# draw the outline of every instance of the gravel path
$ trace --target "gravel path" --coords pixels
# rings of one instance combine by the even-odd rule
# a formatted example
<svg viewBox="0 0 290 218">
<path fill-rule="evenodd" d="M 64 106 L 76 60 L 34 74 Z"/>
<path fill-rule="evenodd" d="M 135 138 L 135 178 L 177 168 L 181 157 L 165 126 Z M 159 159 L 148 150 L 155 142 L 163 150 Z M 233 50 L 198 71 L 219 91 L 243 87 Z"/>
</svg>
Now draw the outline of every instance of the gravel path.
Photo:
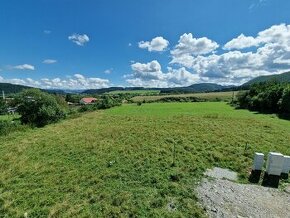
<svg viewBox="0 0 290 218">
<path fill-rule="evenodd" d="M 211 177 L 219 179 L 226 179 L 234 181 L 238 180 L 237 179 L 237 173 L 229 170 L 228 169 L 218 168 L 219 167 L 215 167 L 212 169 L 208 169 L 205 173 L 205 175 Z"/>
<path fill-rule="evenodd" d="M 256 217 L 271 218 L 273 217 L 290 218 L 290 193 L 279 190 L 278 189 L 268 188 L 256 185 L 240 184 L 220 178 L 214 178 L 212 179 L 204 179 L 197 189 L 198 196 L 207 212 L 210 217 Z M 222 172 L 224 172 L 222 168 Z"/>
</svg>

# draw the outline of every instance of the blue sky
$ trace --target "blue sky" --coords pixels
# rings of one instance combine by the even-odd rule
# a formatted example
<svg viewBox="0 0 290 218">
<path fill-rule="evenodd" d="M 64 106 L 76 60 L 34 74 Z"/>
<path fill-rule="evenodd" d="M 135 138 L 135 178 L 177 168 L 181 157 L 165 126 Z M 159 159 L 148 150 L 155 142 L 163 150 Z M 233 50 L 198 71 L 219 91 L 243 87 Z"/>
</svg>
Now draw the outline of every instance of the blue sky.
<svg viewBox="0 0 290 218">
<path fill-rule="evenodd" d="M 240 84 L 257 76 L 284 72 L 290 69 L 290 0 L 284 0 L 137 0 L 28 0 L 24 1 L 14 0 L 3 0 L 0 4 L 0 82 L 8 82 L 46 88 L 62 88 L 75 89 L 98 88 L 113 86 L 130 86 L 163 87 L 185 86 L 201 82 L 214 82 L 222 84 Z"/>
</svg>

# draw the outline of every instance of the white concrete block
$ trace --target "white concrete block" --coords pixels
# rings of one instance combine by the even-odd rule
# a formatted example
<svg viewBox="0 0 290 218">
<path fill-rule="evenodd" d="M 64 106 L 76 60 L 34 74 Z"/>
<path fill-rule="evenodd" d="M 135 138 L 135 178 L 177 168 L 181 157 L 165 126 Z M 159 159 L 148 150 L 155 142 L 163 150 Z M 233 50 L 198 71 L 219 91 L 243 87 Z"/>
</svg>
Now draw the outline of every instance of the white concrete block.
<svg viewBox="0 0 290 218">
<path fill-rule="evenodd" d="M 282 169 L 282 173 L 284 173 L 288 174 L 290 170 L 290 156 L 284 156 L 284 163 Z"/>
<path fill-rule="evenodd" d="M 280 153 L 270 152 L 268 155 L 267 165 L 266 168 L 266 172 L 270 175 L 275 175 L 280 176 L 281 174 L 284 162 L 284 156 Z"/>
<path fill-rule="evenodd" d="M 253 170 L 262 170 L 262 169 L 264 162 L 264 154 L 262 153 L 258 153 L 256 152 L 254 157 Z"/>
</svg>

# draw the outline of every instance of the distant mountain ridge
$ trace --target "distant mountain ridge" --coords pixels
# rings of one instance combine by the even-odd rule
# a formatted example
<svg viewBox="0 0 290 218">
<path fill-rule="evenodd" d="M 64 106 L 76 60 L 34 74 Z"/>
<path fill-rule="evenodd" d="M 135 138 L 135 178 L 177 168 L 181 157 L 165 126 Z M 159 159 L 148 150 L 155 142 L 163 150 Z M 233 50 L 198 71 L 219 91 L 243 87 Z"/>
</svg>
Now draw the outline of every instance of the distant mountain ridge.
<svg viewBox="0 0 290 218">
<path fill-rule="evenodd" d="M 193 92 L 206 92 L 219 91 L 230 88 L 235 87 L 233 86 L 225 86 L 213 83 L 197 83 L 199 84 L 194 84 L 186 87 L 182 87 L 170 88 L 161 89 L 161 92 L 171 91 L 172 89 L 172 91 L 177 90 L 175 91 Z"/>
<path fill-rule="evenodd" d="M 264 76 L 260 76 L 253 79 L 249 81 L 242 85 L 245 86 L 249 86 L 256 83 L 271 81 L 284 82 L 290 82 L 290 72 L 284 72 L 286 73 L 272 75 Z"/>
<path fill-rule="evenodd" d="M 123 91 L 140 90 L 154 90 L 154 88 L 147 89 L 142 87 L 111 87 L 107 88 L 93 89 L 88 89 L 83 91 L 83 92 L 80 93 L 85 94 L 102 94 L 107 93 L 113 91 Z"/>
<path fill-rule="evenodd" d="M 81 93 L 86 94 L 102 94 L 107 93 L 113 91 L 123 91 L 142 90 L 160 90 L 161 93 L 177 93 L 196 92 L 206 92 L 219 91 L 230 88 L 235 87 L 233 86 L 223 86 L 218 84 L 212 83 L 200 83 L 198 84 L 194 84 L 190 86 L 184 87 L 163 88 L 154 88 L 134 87 L 113 87 L 98 89 L 88 89 Z"/>
<path fill-rule="evenodd" d="M 32 87 L 21 85 L 12 84 L 8 83 L 0 83 L 0 89 L 1 95 L 3 90 L 5 93 L 6 94 L 12 94 L 21 92 L 22 90 L 32 88 Z"/>
<path fill-rule="evenodd" d="M 158 90 L 162 93 L 179 93 L 200 92 L 208 92 L 219 91 L 227 89 L 230 89 L 235 86 L 223 86 L 218 84 L 212 83 L 200 83 L 198 84 L 194 84 L 190 86 L 184 87 L 162 88 L 155 88 L 133 87 L 113 87 L 96 89 L 78 90 L 55 89 L 41 89 L 49 93 L 60 94 L 74 93 L 77 94 L 77 93 L 82 94 L 102 94 L 107 93 L 113 91 L 122 91 L 143 90 Z M 7 94 L 11 94 L 18 93 L 25 89 L 34 88 L 32 87 L 26 86 L 7 83 L 0 83 L 0 89 L 1 93 L 3 91 Z"/>
<path fill-rule="evenodd" d="M 290 82 L 290 72 L 284 72 L 286 73 L 264 76 L 260 76 L 253 79 L 245 83 L 241 86 L 232 86 L 234 85 L 225 86 L 214 83 L 199 83 L 184 87 L 160 88 L 155 88 L 133 87 L 113 87 L 96 89 L 78 90 L 54 89 L 42 89 L 42 90 L 50 93 L 61 94 L 73 93 L 86 94 L 102 94 L 107 93 L 113 91 L 121 91 L 144 90 L 160 90 L 161 93 L 179 93 L 202 92 L 226 91 L 227 91 L 244 89 L 253 84 L 257 83 L 270 81 L 285 82 Z M 20 92 L 25 89 L 32 88 L 32 87 L 7 83 L 0 83 L 0 92 L 4 91 L 7 94 L 11 94 Z"/>
</svg>

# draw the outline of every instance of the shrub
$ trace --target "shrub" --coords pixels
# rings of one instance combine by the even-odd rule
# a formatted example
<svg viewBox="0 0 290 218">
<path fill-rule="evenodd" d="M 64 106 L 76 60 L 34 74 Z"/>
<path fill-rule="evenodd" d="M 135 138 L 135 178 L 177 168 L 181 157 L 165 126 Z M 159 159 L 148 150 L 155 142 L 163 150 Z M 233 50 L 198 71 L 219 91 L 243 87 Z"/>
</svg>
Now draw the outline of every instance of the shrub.
<svg viewBox="0 0 290 218">
<path fill-rule="evenodd" d="M 273 82 L 264 82 L 266 83 L 261 83 L 251 86 L 249 91 L 244 91 L 239 93 L 237 97 L 237 101 L 238 107 L 261 112 L 284 114 L 285 113 L 290 113 L 290 88 L 289 84 Z"/>
<path fill-rule="evenodd" d="M 82 105 L 78 110 L 79 112 L 83 112 L 94 111 L 98 109 L 98 104 L 95 103 L 95 104 Z"/>
<path fill-rule="evenodd" d="M 57 102 L 60 107 L 67 112 L 69 111 L 69 106 L 66 101 L 64 97 L 60 95 L 56 94 L 57 95 L 53 95 Z"/>
<path fill-rule="evenodd" d="M 156 101 L 163 102 L 200 102 L 205 100 L 202 99 L 197 97 L 191 96 L 189 97 L 165 97 L 158 100 Z"/>
<path fill-rule="evenodd" d="M 290 111 L 290 86 L 288 86 L 288 87 L 284 89 L 282 96 L 282 97 L 279 102 L 280 111 L 283 113 L 288 113 L 289 115 Z"/>
<path fill-rule="evenodd" d="M 103 109 L 108 109 L 116 106 L 120 106 L 122 103 L 122 98 L 115 97 L 115 98 L 111 96 L 105 95 L 101 97 L 101 99 L 93 104 L 83 105 L 78 109 L 79 112 L 96 111 L 94 110 Z"/>
<path fill-rule="evenodd" d="M 16 102 L 18 106 L 17 112 L 21 115 L 20 119 L 23 124 L 27 124 L 38 127 L 42 127 L 48 124 L 56 122 L 63 118 L 65 118 L 66 114 L 64 110 L 58 103 L 55 97 L 47 93 L 42 92 L 37 89 L 28 89 L 30 90 L 25 90 L 19 94 L 16 98 Z"/>
<path fill-rule="evenodd" d="M 68 93 L 65 98 L 65 101 L 68 102 L 75 103 L 79 103 L 82 97 L 80 94 L 72 94 Z"/>
<path fill-rule="evenodd" d="M 117 96 L 115 98 L 111 96 L 106 95 L 105 94 L 99 102 L 97 102 L 98 108 L 99 109 L 106 109 L 116 106 L 120 106 L 122 103 L 122 98 Z"/>
<path fill-rule="evenodd" d="M 2 99 L 0 99 L 0 115 L 3 115 L 7 113 L 7 106 L 6 102 Z"/>
<path fill-rule="evenodd" d="M 26 128 L 26 127 L 22 125 L 18 122 L 5 120 L 1 120 L 3 121 L 0 121 L 0 136 L 2 135 L 6 135 L 10 133 L 18 130 L 22 130 Z"/>
<path fill-rule="evenodd" d="M 249 107 L 249 103 L 250 99 L 249 96 L 249 92 L 247 91 L 242 91 L 238 93 L 237 96 L 237 102 L 234 102 L 238 104 L 236 105 L 241 108 L 247 108 Z"/>
</svg>

